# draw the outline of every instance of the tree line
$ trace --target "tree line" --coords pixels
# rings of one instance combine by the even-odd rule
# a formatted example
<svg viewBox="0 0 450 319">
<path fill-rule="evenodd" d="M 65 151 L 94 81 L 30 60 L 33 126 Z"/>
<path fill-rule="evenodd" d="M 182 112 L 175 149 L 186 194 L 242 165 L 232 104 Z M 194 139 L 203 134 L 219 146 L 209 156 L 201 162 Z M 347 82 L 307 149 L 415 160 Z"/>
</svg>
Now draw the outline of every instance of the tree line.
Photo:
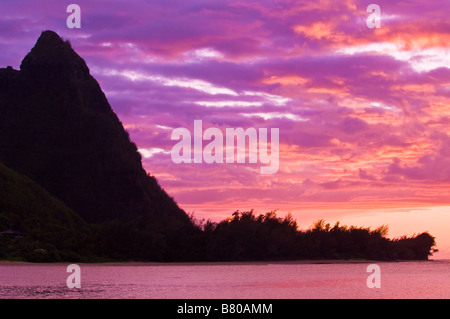
<svg viewBox="0 0 450 319">
<path fill-rule="evenodd" d="M 290 260 L 313 259 L 357 259 L 380 260 L 425 260 L 435 252 L 435 238 L 426 232 L 410 237 L 403 237 L 392 240 L 386 237 L 388 232 L 388 227 L 384 225 L 372 230 L 370 228 L 341 226 L 338 221 L 333 227 L 322 219 L 315 222 L 313 226 L 306 230 L 299 230 L 297 223 L 289 213 L 283 218 L 277 217 L 276 212 L 272 211 L 265 214 L 256 215 L 253 210 L 244 212 L 237 211 L 228 219 L 218 223 L 206 222 L 203 226 L 204 245 L 208 260 L 236 261 L 257 260 Z"/>
<path fill-rule="evenodd" d="M 384 225 L 375 229 L 351 226 L 343 226 L 338 222 L 333 226 L 320 219 L 311 227 L 305 230 L 300 229 L 295 219 L 289 214 L 282 218 L 273 211 L 258 215 L 253 211 L 235 211 L 230 217 L 219 222 L 208 220 L 197 220 L 192 213 L 185 218 L 172 214 L 161 214 L 157 216 L 150 214 L 133 215 L 126 219 L 115 219 L 96 224 L 86 222 L 62 202 L 54 197 L 28 178 L 0 164 L 0 259 L 19 260 L 38 262 L 75 261 L 73 262 L 136 261 L 178 262 L 187 261 L 250 261 L 324 259 L 414 260 L 426 260 L 436 250 L 435 238 L 426 232 L 410 237 L 403 236 L 397 239 L 387 239 L 388 227 Z"/>
</svg>

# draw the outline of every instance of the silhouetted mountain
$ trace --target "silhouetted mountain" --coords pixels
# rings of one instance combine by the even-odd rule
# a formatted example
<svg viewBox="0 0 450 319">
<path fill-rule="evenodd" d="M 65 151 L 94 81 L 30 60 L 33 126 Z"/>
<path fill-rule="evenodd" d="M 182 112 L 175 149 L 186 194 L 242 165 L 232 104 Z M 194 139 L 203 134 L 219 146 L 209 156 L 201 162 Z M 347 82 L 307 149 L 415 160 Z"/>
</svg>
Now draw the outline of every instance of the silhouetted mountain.
<svg viewBox="0 0 450 319">
<path fill-rule="evenodd" d="M 97 81 L 92 77 L 83 59 L 75 53 L 68 41 L 64 41 L 53 31 L 44 31 L 31 51 L 23 60 L 19 71 L 10 68 L 0 69 L 0 160 L 13 169 L 29 177 L 66 204 L 87 221 L 97 223 L 118 219 L 127 221 L 139 218 L 176 218 L 190 223 L 189 218 L 166 193 L 158 184 L 155 178 L 147 175 L 141 164 L 141 158 L 134 143 L 130 142 L 129 136 L 109 104 Z"/>
</svg>

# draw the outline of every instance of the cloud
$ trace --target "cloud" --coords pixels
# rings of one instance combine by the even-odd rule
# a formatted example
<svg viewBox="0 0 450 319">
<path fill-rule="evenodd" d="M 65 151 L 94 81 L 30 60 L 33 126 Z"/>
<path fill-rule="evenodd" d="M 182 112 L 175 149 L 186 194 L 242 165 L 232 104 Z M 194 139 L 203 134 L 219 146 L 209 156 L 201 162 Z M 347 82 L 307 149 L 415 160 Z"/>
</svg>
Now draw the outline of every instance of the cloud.
<svg viewBox="0 0 450 319">
<path fill-rule="evenodd" d="M 196 0 L 118 1 L 78 1 L 82 11 L 82 28 L 78 30 L 66 28 L 66 4 L 56 1 L 25 1 L 18 5 L 10 1 L 3 6 L 0 41 L 1 62 L 18 68 L 23 57 L 30 49 L 43 29 L 52 29 L 71 41 L 73 47 L 86 61 L 94 77 L 98 80 L 110 103 L 142 153 L 144 168 L 157 176 L 163 186 L 184 207 L 225 208 L 238 204 L 268 208 L 290 208 L 338 203 L 345 205 L 388 205 L 393 202 L 448 203 L 449 157 L 447 153 L 450 104 L 449 23 L 446 13 L 447 1 L 412 1 L 406 6 L 403 2 L 379 1 L 382 12 L 382 29 L 367 29 L 367 1 L 255 1 L 249 2 Z M 201 119 L 206 127 L 280 128 L 280 170 L 273 176 L 259 176 L 257 166 L 248 164 L 200 165 L 177 165 L 170 160 L 170 151 L 174 144 L 169 137 L 175 127 L 191 127 L 195 119 Z"/>
</svg>

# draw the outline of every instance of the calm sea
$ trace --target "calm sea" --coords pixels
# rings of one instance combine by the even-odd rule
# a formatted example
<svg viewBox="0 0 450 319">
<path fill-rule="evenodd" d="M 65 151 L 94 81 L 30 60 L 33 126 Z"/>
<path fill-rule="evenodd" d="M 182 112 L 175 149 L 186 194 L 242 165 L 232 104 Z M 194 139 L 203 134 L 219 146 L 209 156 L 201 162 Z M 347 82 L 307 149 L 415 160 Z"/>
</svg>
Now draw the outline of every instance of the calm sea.
<svg viewBox="0 0 450 319">
<path fill-rule="evenodd" d="M 438 260 L 426 262 L 379 262 L 381 288 L 367 288 L 367 278 L 372 274 L 367 272 L 368 263 L 297 264 L 293 263 L 216 264 L 130 265 L 79 264 L 80 272 L 81 288 L 68 289 L 66 281 L 71 274 L 67 272 L 67 264 L 38 264 L 0 263 L 0 298 L 121 298 L 190 299 L 195 298 L 220 299 L 267 298 L 271 299 L 284 298 L 424 298 L 450 298 L 450 260 Z"/>
</svg>

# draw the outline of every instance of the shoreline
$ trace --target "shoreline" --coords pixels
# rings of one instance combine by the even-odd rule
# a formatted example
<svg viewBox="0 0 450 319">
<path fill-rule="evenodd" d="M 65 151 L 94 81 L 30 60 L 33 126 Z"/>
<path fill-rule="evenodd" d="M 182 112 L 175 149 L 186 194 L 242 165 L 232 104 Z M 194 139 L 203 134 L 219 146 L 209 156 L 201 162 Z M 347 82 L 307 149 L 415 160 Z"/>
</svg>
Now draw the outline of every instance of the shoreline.
<svg viewBox="0 0 450 319">
<path fill-rule="evenodd" d="M 95 262 L 91 263 L 87 262 L 45 262 L 41 263 L 33 262 L 0 260 L 0 266 L 49 266 L 53 265 L 57 266 L 64 265 L 75 264 L 87 266 L 91 265 L 94 266 L 168 266 L 223 266 L 246 265 L 262 266 L 265 265 L 289 265 L 312 264 L 361 264 L 384 263 L 418 262 L 431 262 L 448 261 L 448 259 L 434 259 L 429 260 L 394 260 L 390 261 L 368 260 L 297 260 L 275 261 L 247 261 L 225 262 L 141 262 L 135 261 L 113 262 Z"/>
</svg>

